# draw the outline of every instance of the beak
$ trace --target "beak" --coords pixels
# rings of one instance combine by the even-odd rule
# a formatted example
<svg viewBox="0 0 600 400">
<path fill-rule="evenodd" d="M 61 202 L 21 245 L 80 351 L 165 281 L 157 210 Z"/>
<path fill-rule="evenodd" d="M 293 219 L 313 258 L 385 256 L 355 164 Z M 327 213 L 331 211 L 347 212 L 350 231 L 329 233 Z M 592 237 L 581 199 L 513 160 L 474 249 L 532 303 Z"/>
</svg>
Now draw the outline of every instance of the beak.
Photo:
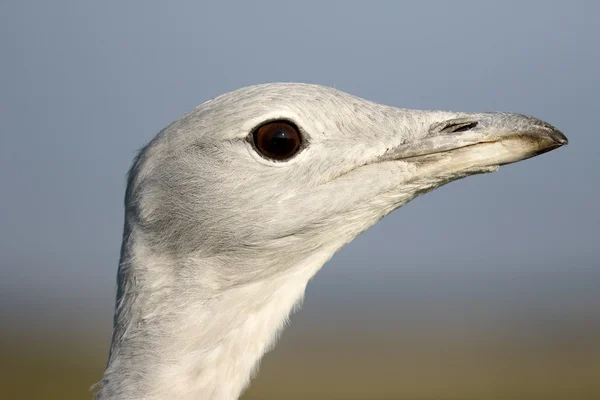
<svg viewBox="0 0 600 400">
<path fill-rule="evenodd" d="M 482 113 L 478 114 L 460 114 L 459 117 L 435 123 L 431 126 L 427 135 L 413 143 L 407 143 L 389 150 L 383 156 L 381 161 L 396 160 L 402 160 L 414 162 L 422 162 L 435 161 L 450 157 L 455 159 L 464 167 L 485 167 L 498 166 L 515 162 L 538 155 L 568 144 L 568 140 L 563 133 L 551 125 L 536 118 L 519 114 L 505 113 Z"/>
</svg>

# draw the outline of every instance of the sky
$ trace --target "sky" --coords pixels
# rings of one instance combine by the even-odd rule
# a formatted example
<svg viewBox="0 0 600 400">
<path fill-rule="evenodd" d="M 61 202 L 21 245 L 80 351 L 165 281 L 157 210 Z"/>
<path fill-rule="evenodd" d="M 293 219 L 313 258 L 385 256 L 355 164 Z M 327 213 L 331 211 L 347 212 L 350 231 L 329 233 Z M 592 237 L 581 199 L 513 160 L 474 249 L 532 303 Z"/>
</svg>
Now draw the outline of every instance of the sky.
<svg viewBox="0 0 600 400">
<path fill-rule="evenodd" d="M 404 108 L 464 111 L 508 111 L 534 115 L 560 128 L 570 138 L 569 146 L 488 174 L 458 181 L 419 198 L 391 214 L 339 252 L 310 283 L 302 318 L 311 321 L 342 321 L 401 319 L 402 313 L 492 315 L 532 313 L 600 321 L 600 290 L 600 146 L 598 122 L 600 84 L 599 3 L 591 1 L 549 2 L 266 2 L 224 3 L 136 1 L 129 2 L 23 1 L 0 3 L 0 308 L 3 317 L 16 321 L 40 321 L 43 330 L 63 320 L 110 329 L 123 218 L 124 179 L 135 152 L 171 121 L 208 99 L 237 88 L 265 82 L 292 81 L 327 85 L 376 102 Z"/>
</svg>

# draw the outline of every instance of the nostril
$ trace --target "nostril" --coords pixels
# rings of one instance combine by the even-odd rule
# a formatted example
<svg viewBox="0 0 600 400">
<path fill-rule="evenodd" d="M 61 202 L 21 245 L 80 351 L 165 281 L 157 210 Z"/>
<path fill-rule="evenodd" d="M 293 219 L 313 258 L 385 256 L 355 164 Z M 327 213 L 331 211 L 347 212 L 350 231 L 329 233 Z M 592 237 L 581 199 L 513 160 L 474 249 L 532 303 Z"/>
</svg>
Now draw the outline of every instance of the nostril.
<svg viewBox="0 0 600 400">
<path fill-rule="evenodd" d="M 453 133 L 462 132 L 470 130 L 474 128 L 478 125 L 478 121 L 465 121 L 461 122 L 452 122 L 443 127 L 440 131 L 440 132 L 445 133 Z"/>
<path fill-rule="evenodd" d="M 451 131 L 454 133 L 458 132 L 462 132 L 467 131 L 472 129 L 478 125 L 478 122 L 475 121 L 470 123 L 464 124 L 460 126 L 454 127 L 456 128 Z"/>
</svg>

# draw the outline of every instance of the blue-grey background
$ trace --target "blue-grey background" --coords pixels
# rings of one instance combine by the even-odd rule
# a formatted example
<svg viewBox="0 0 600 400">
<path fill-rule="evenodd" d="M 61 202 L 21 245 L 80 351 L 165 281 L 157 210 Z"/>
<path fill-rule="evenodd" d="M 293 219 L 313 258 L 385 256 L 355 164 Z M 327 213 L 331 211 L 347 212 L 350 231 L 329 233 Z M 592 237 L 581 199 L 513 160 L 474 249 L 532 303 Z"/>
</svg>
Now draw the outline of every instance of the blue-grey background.
<svg viewBox="0 0 600 400">
<path fill-rule="evenodd" d="M 303 311 L 296 315 L 282 341 L 306 351 L 318 337 L 333 337 L 329 349 L 340 345 L 337 339 L 386 332 L 415 332 L 416 338 L 448 331 L 467 339 L 472 332 L 540 340 L 557 334 L 571 345 L 600 334 L 600 139 L 599 118 L 600 110 L 600 3 L 589 1 L 557 2 L 250 2 L 224 3 L 139 1 L 135 2 L 29 1 L 3 1 L 0 5 L 0 307 L 3 331 L 35 337 L 40 344 L 46 336 L 95 340 L 101 353 L 109 341 L 122 223 L 125 174 L 136 151 L 164 126 L 207 99 L 242 86 L 272 81 L 297 81 L 328 85 L 374 101 L 400 107 L 465 111 L 511 111 L 534 115 L 562 129 L 571 141 L 568 147 L 502 169 L 494 174 L 468 178 L 427 194 L 390 215 L 338 253 L 309 285 Z M 344 350 L 370 347 L 368 340 Z"/>
</svg>

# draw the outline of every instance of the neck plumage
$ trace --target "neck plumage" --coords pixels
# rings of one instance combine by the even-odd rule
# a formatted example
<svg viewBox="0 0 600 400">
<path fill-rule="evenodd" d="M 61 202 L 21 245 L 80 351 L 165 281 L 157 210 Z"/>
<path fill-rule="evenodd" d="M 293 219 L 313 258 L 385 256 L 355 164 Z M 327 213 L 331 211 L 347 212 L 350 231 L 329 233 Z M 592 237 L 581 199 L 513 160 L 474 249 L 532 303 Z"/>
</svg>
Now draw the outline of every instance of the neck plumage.
<svg viewBox="0 0 600 400">
<path fill-rule="evenodd" d="M 207 260 L 188 260 L 176 265 L 171 261 L 161 259 L 144 248 L 132 246 L 134 251 L 124 251 L 126 262 L 121 261 L 118 300 L 110 359 L 97 395 L 98 400 L 153 399 L 236 400 L 248 384 L 262 356 L 274 342 L 279 331 L 283 328 L 292 309 L 302 299 L 307 282 L 331 256 L 333 252 L 318 254 L 282 274 L 253 282 L 223 288 L 216 284 L 219 280 L 214 274 L 218 269 Z"/>
</svg>

